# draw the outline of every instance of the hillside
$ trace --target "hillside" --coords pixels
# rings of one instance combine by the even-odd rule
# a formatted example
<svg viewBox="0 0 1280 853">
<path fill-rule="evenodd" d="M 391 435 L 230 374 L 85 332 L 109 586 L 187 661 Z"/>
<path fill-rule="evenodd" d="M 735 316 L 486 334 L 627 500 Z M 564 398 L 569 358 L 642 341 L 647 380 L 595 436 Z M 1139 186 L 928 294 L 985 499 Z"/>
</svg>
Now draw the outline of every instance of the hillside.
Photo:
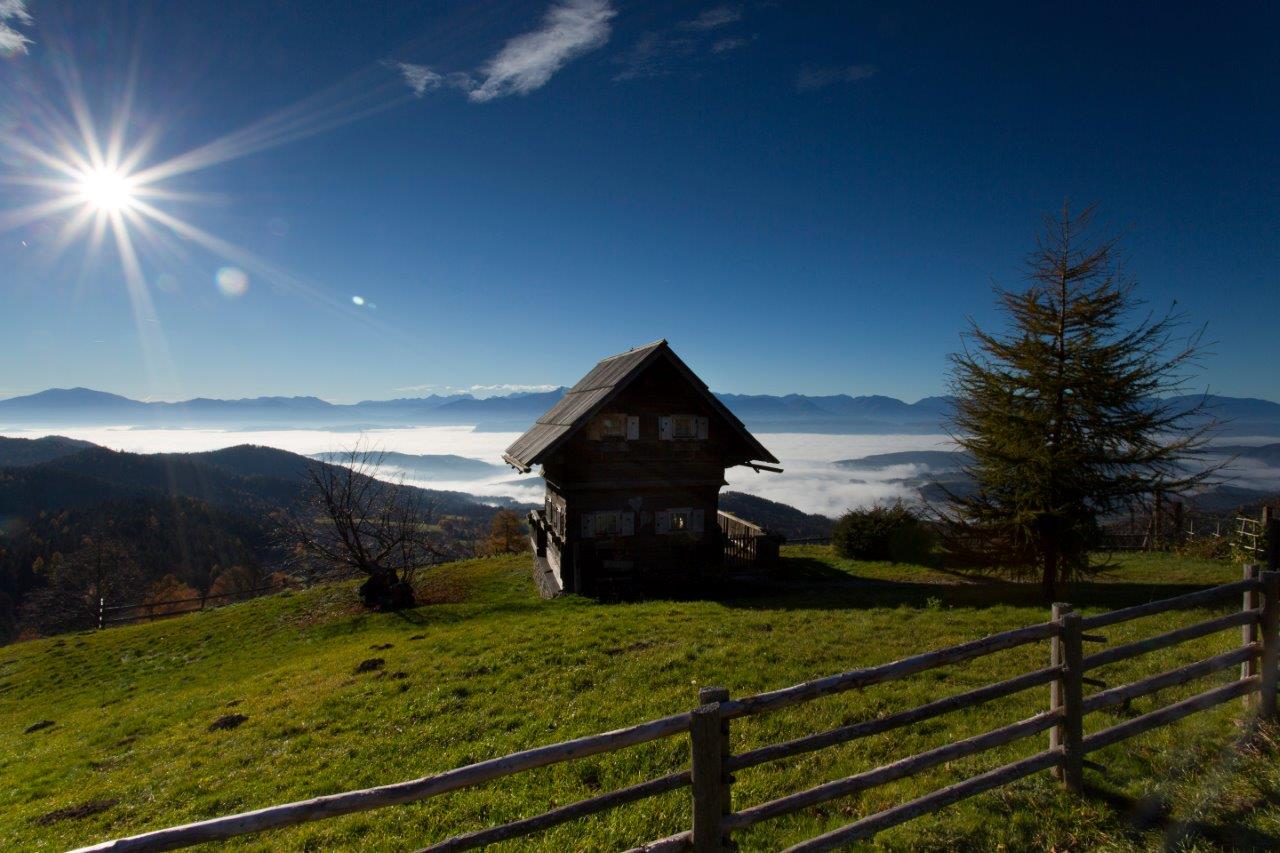
<svg viewBox="0 0 1280 853">
<path fill-rule="evenodd" d="M 197 592 L 205 592 L 220 572 L 234 566 L 244 567 L 254 577 L 266 577 L 284 562 L 279 540 L 278 514 L 296 507 L 304 491 L 307 464 L 319 464 L 299 455 L 267 447 L 245 445 L 200 453 L 134 454 L 63 439 L 7 439 L 0 446 L 5 458 L 26 463 L 0 465 L 0 518 L 4 523 L 0 552 L 0 643 L 24 631 L 45 633 L 85 624 L 95 618 L 97 593 L 87 595 L 96 560 L 93 542 L 112 544 L 116 554 L 110 574 L 121 579 L 109 596 L 115 604 L 142 601 L 152 584 L 169 575 Z M 469 554 L 497 510 L 493 506 L 462 492 L 416 489 L 424 503 L 432 506 L 445 552 Z M 513 500 L 493 499 L 494 504 L 518 505 Z"/>
<path fill-rule="evenodd" d="M 332 792 L 400 780 L 691 708 L 698 685 L 724 684 L 737 696 L 892 659 L 1044 619 L 1047 612 L 1020 588 L 975 583 L 913 567 L 838 561 L 825 548 L 792 548 L 776 582 L 711 599 L 603 605 L 571 597 L 544 602 L 533 595 L 527 556 L 453 563 L 435 573 L 427 604 L 407 613 L 371 615 L 354 608 L 349 586 L 319 587 L 150 624 L 23 643 L 0 649 L 0 849 L 64 848 L 147 829 Z M 1172 837 L 1189 848 L 1274 847 L 1280 837 L 1280 791 L 1272 758 L 1227 751 L 1241 707 L 1233 703 L 1094 755 L 1107 772 L 1088 774 L 1101 795 L 1073 801 L 1045 774 L 889 831 L 878 840 L 889 849 L 1163 849 Z M 234 843 L 252 849 L 413 849 L 457 832 L 521 816 L 681 767 L 688 748 L 679 738 L 546 769 L 420 804 L 327 820 Z M 1046 699 L 1039 689 L 878 738 L 739 773 L 734 795 L 746 805 L 1040 712 Z M 734 725 L 734 749 L 747 748 L 906 707 L 1045 664 L 1048 648 L 1037 645 Z M 1043 746 L 1039 738 L 753 829 L 739 837 L 743 850 L 773 849 Z M 1088 610 L 1107 609 L 1239 577 L 1233 565 L 1131 555 L 1097 582 L 1072 588 L 1069 598 Z M 677 792 L 535 835 L 521 850 L 618 849 L 686 827 L 687 795 Z M 1098 673 L 1113 684 L 1236 646 L 1240 636 L 1234 630 Z M 1187 611 L 1156 624 L 1135 623 L 1107 630 L 1111 644 L 1205 618 L 1209 611 Z M 1172 690 L 1133 702 L 1132 715 L 1182 695 Z M 357 674 L 359 663 L 377 657 L 383 668 Z M 227 715 L 242 715 L 242 725 L 210 726 Z M 1111 725 L 1119 718 L 1095 714 L 1090 726 Z"/>
</svg>

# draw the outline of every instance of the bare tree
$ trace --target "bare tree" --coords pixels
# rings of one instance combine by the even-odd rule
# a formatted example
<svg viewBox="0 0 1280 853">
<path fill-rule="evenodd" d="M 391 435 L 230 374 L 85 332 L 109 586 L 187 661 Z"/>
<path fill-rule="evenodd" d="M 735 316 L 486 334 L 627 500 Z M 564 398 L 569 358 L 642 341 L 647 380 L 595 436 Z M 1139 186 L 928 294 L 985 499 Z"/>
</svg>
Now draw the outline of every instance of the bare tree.
<svg viewBox="0 0 1280 853">
<path fill-rule="evenodd" d="M 285 523 L 293 554 L 312 569 L 345 574 L 359 573 L 368 577 L 359 590 L 365 605 L 385 610 L 411 606 L 414 602 L 412 582 L 415 571 L 442 561 L 443 552 L 432 529 L 434 506 L 422 498 L 421 492 L 398 481 L 387 481 L 376 478 L 384 454 L 371 451 L 359 443 L 336 459 L 336 464 L 313 460 L 306 469 L 306 493 L 300 509 Z"/>
</svg>

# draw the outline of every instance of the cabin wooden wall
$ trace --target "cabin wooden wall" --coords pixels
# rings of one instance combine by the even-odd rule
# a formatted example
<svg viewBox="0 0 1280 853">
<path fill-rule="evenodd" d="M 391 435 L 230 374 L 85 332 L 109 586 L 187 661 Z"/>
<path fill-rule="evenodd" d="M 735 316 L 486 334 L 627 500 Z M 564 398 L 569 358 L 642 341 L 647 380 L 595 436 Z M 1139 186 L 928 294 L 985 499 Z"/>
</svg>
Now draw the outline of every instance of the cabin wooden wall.
<svg viewBox="0 0 1280 853">
<path fill-rule="evenodd" d="M 597 424 L 588 424 L 544 463 L 548 518 L 561 511 L 564 519 L 564 541 L 559 559 L 565 589 L 576 589 L 574 577 L 587 585 L 591 576 L 633 573 L 684 572 L 719 563 L 722 546 L 716 520 L 719 490 L 724 484 L 724 469 L 750 453 L 729 423 L 669 364 L 661 360 L 639 377 L 599 414 L 634 419 L 622 435 L 602 438 Z M 673 415 L 689 415 L 705 419 L 703 437 L 663 439 L 661 421 Z M 596 513 L 620 513 L 618 531 L 595 531 L 593 521 Z M 663 528 L 671 510 L 690 510 L 684 529 Z"/>
</svg>

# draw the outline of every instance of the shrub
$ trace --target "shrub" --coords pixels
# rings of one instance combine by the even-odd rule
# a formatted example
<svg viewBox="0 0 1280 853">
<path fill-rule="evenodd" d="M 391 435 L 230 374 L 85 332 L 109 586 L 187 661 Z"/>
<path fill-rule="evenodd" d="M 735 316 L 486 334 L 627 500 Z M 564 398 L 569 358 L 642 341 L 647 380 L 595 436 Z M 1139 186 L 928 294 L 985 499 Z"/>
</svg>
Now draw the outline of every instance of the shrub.
<svg viewBox="0 0 1280 853">
<path fill-rule="evenodd" d="M 867 560 L 886 560 L 896 562 L 926 562 L 932 550 L 934 542 L 933 532 L 912 510 L 899 501 L 889 505 L 877 506 L 869 509 L 847 511 L 836 523 L 832 536 L 833 548 L 839 556 Z"/>
</svg>

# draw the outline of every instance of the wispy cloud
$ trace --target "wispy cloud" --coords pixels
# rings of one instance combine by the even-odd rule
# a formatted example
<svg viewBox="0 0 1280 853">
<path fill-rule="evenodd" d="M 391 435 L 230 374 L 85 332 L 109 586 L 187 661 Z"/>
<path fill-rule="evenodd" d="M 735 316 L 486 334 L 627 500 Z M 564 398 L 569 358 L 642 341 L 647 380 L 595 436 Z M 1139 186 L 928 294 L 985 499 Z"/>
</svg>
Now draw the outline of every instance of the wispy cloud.
<svg viewBox="0 0 1280 853">
<path fill-rule="evenodd" d="M 29 26 L 33 24 L 33 20 L 26 8 L 26 0 L 0 0 L 0 56 L 13 56 L 26 53 L 31 40 L 16 28 L 18 25 Z"/>
<path fill-rule="evenodd" d="M 797 90 L 803 92 L 816 90 L 835 84 L 856 82 L 868 79 L 878 73 L 878 69 L 870 65 L 851 65 L 827 67 L 804 66 L 799 72 L 796 84 Z"/>
<path fill-rule="evenodd" d="M 746 46 L 755 40 L 755 35 L 749 38 L 745 37 L 728 37 L 720 39 L 713 43 L 711 47 L 712 53 L 719 54 Z"/>
<path fill-rule="evenodd" d="M 560 386 L 549 384 L 497 384 L 493 385 L 470 385 L 471 392 L 479 396 L 506 395 L 524 393 L 544 393 L 557 390 Z"/>
<path fill-rule="evenodd" d="M 656 32 L 649 32 L 642 35 L 631 47 L 617 55 L 615 62 L 623 67 L 612 79 L 616 82 L 662 76 L 670 73 L 683 62 L 691 58 L 697 51 L 697 42 L 691 38 Z"/>
<path fill-rule="evenodd" d="M 396 69 L 400 72 L 405 82 L 417 97 L 421 97 L 428 91 L 439 87 L 444 79 L 442 75 L 434 71 L 430 67 L 406 62 L 388 62 L 387 65 Z"/>
<path fill-rule="evenodd" d="M 611 33 L 610 20 L 617 14 L 609 0 L 563 0 L 548 9 L 539 28 L 512 38 L 475 73 L 463 72 L 442 73 L 427 65 L 398 61 L 384 63 L 398 72 L 416 96 L 421 97 L 430 91 L 444 87 L 460 89 L 474 102 L 485 102 L 511 95 L 524 95 L 542 87 L 568 62 L 605 44 Z"/>
<path fill-rule="evenodd" d="M 754 42 L 755 36 L 724 36 L 708 43 L 714 36 L 713 30 L 741 21 L 743 16 L 739 7 L 724 5 L 705 10 L 695 18 L 681 21 L 668 29 L 643 33 L 628 49 L 619 53 L 613 60 L 623 68 L 612 78 L 616 82 L 663 76 L 695 63 L 708 52 L 719 55 Z"/>
<path fill-rule="evenodd" d="M 477 86 L 471 75 L 464 72 L 456 72 L 441 74 L 429 66 L 405 62 L 389 61 L 384 63 L 387 67 L 398 70 L 405 82 L 417 97 L 422 97 L 426 92 L 443 87 L 455 88 L 467 92 L 472 92 Z"/>
<path fill-rule="evenodd" d="M 541 28 L 511 39 L 481 70 L 481 82 L 470 94 L 472 101 L 483 102 L 511 94 L 527 94 L 545 85 L 556 72 L 572 59 L 602 46 L 607 42 L 611 30 L 609 22 L 617 12 L 607 0 L 567 0 L 550 8 L 544 18 Z"/>
<path fill-rule="evenodd" d="M 446 384 L 424 384 L 398 387 L 391 389 L 398 393 L 412 393 L 450 395 L 457 394 L 470 394 L 477 397 L 504 396 L 514 394 L 543 393 L 557 390 L 560 386 L 552 384 L 533 384 L 501 383 L 499 384 L 476 384 L 468 386 L 457 386 Z"/>
<path fill-rule="evenodd" d="M 694 30 L 710 30 L 736 22 L 742 19 L 742 13 L 738 7 L 727 5 L 723 5 L 705 10 L 696 17 L 690 20 L 680 22 L 677 27 L 681 29 Z"/>
</svg>

